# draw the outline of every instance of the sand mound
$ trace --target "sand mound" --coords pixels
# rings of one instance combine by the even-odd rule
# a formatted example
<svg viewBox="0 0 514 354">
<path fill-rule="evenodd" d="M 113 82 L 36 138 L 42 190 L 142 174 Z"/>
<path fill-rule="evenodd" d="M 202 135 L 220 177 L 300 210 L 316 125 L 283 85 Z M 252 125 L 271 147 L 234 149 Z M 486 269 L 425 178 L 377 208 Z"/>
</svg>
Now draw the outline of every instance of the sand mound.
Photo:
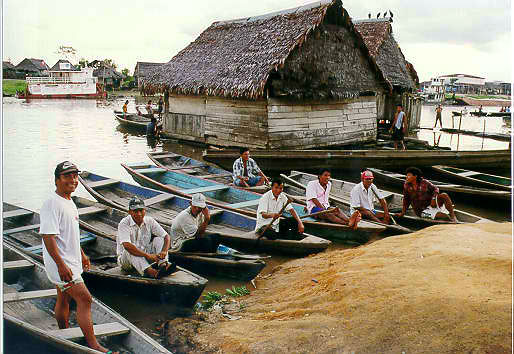
<svg viewBox="0 0 514 354">
<path fill-rule="evenodd" d="M 289 262 L 277 268 L 271 278 L 257 282 L 257 289 L 248 298 L 244 319 L 219 323 L 216 327 L 200 329 L 199 340 L 214 344 L 226 352 L 337 352 L 380 353 L 459 352 L 494 353 L 511 352 L 512 242 L 511 232 L 512 224 L 489 223 L 477 225 L 449 225 L 432 227 L 413 234 L 387 238 L 355 249 L 332 251 Z"/>
</svg>

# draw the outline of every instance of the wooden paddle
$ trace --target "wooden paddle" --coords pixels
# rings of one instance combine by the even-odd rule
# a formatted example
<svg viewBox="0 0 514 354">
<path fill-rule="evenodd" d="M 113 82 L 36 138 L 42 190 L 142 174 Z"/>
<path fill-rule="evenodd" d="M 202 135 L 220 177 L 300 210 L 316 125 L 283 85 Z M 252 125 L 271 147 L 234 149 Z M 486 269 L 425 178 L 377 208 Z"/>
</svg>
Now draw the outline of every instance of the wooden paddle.
<svg viewBox="0 0 514 354">
<path fill-rule="evenodd" d="M 198 252 L 184 252 L 179 251 L 175 252 L 169 252 L 171 258 L 174 254 L 178 255 L 187 256 L 200 256 L 205 257 L 222 258 L 226 258 L 231 257 L 246 260 L 259 260 L 271 258 L 271 256 L 250 255 L 242 254 L 234 253 L 236 254 L 220 254 L 216 253 Z"/>
<path fill-rule="evenodd" d="M 257 240 L 261 240 L 259 239 L 262 238 L 264 234 L 272 225 L 274 221 L 278 219 L 282 215 L 285 210 L 285 209 L 292 201 L 287 196 L 287 201 L 286 203 L 281 209 L 278 214 L 274 216 L 271 222 L 259 233 L 258 234 Z"/>
<path fill-rule="evenodd" d="M 337 211 L 337 208 L 331 208 L 326 210 L 325 210 L 309 214 L 305 215 L 299 217 L 299 219 L 303 219 L 305 218 L 318 216 L 330 213 L 333 213 Z M 288 217 L 289 219 L 294 217 L 290 216 L 292 217 Z"/>
</svg>

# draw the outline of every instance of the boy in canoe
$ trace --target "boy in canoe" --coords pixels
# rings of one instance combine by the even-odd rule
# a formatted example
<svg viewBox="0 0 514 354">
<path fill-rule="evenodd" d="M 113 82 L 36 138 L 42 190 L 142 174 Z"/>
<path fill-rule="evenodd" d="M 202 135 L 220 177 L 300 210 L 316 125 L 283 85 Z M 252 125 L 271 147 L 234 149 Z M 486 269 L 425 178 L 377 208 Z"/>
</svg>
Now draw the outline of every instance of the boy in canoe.
<svg viewBox="0 0 514 354">
<path fill-rule="evenodd" d="M 453 222 L 457 222 L 452 201 L 446 193 L 439 193 L 439 188 L 435 186 L 430 182 L 423 178 L 421 170 L 415 167 L 411 167 L 406 169 L 406 179 L 403 190 L 403 203 L 402 212 L 396 215 L 399 217 L 403 217 L 410 204 L 416 215 L 425 218 L 449 220 Z"/>
<path fill-rule="evenodd" d="M 83 252 L 80 245 L 79 217 L 77 208 L 71 197 L 78 184 L 78 167 L 67 160 L 57 165 L 54 173 L 56 190 L 43 204 L 40 214 L 40 231 L 43 241 L 43 256 L 45 268 L 48 278 L 57 287 L 57 298 L 54 310 L 59 329 L 69 328 L 70 303 L 73 298 L 77 306 L 76 314 L 78 323 L 83 333 L 88 346 L 93 349 L 106 353 L 113 353 L 100 345 L 94 334 L 91 312 L 92 297 L 84 283 L 81 274 L 90 267 L 90 260 Z"/>
<path fill-rule="evenodd" d="M 170 238 L 166 232 L 152 217 L 146 216 L 146 210 L 144 201 L 135 196 L 129 201 L 129 215 L 124 218 L 118 223 L 117 246 L 118 263 L 123 271 L 131 271 L 136 270 L 140 275 L 158 279 L 170 274 L 177 268 L 167 261 L 168 257 L 168 251 L 170 247 Z"/>
<path fill-rule="evenodd" d="M 263 185 L 265 183 L 269 186 L 269 180 L 260 169 L 256 163 L 250 156 L 248 148 L 240 148 L 240 158 L 234 161 L 233 168 L 233 178 L 235 186 L 246 187 L 250 187 Z"/>
<path fill-rule="evenodd" d="M 300 239 L 304 231 L 304 226 L 301 220 L 291 204 L 287 205 L 284 210 L 290 213 L 294 217 L 294 221 L 290 218 L 280 218 L 280 212 L 289 200 L 283 192 L 283 181 L 278 178 L 272 180 L 272 186 L 271 190 L 263 194 L 259 201 L 257 212 L 257 219 L 255 231 L 260 234 L 266 228 L 269 223 L 273 224 L 261 235 L 271 240 L 280 239 L 289 239 L 296 240 Z"/>
<path fill-rule="evenodd" d="M 361 174 L 361 182 L 353 187 L 351 193 L 350 212 L 359 211 L 364 218 L 379 222 L 386 224 L 389 224 L 390 217 L 387 204 L 381 193 L 373 183 L 374 177 L 372 172 L 368 170 L 364 170 Z M 384 211 L 377 211 L 374 207 L 374 198 L 378 199 Z"/>
<path fill-rule="evenodd" d="M 326 168 L 322 168 L 318 174 L 318 179 L 308 182 L 306 189 L 306 193 L 307 209 L 310 214 L 320 212 L 330 208 L 329 198 L 332 185 L 330 180 L 331 174 L 330 170 Z M 361 219 L 361 213 L 357 210 L 353 211 L 351 216 L 347 217 L 338 207 L 334 213 L 329 213 L 318 216 L 315 216 L 315 218 L 327 220 L 338 224 L 347 225 L 351 228 L 356 229 L 358 223 Z"/>
</svg>

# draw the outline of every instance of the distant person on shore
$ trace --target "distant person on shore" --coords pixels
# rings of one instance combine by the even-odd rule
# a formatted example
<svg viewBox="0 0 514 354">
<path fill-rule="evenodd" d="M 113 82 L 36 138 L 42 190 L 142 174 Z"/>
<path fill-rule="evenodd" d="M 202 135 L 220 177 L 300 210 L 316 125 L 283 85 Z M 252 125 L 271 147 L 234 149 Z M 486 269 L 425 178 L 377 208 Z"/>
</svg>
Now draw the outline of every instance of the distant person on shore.
<svg viewBox="0 0 514 354">
<path fill-rule="evenodd" d="M 163 103 L 163 99 L 164 98 L 160 97 L 158 103 L 158 117 L 161 118 L 162 116 L 164 101 Z"/>
<path fill-rule="evenodd" d="M 146 108 L 145 106 L 147 112 L 150 117 L 153 117 L 154 113 L 152 107 L 152 102 L 153 101 L 149 100 L 146 106 Z"/>
<path fill-rule="evenodd" d="M 122 108 L 123 112 L 123 116 L 125 119 L 128 113 L 128 105 L 129 101 L 127 100 L 123 106 Z"/>
<path fill-rule="evenodd" d="M 505 111 L 509 113 L 510 113 L 510 106 L 507 106 Z"/>
<path fill-rule="evenodd" d="M 440 104 L 439 104 L 436 109 L 436 118 L 434 128 L 436 128 L 437 124 L 438 120 L 440 124 L 441 129 L 442 127 L 442 108 Z"/>
<path fill-rule="evenodd" d="M 361 182 L 353 187 L 351 193 L 351 207 L 350 212 L 353 213 L 358 210 L 364 218 L 386 224 L 389 224 L 390 217 L 386 201 L 378 189 L 373 183 L 374 177 L 372 172 L 368 170 L 364 170 L 361 174 Z M 383 211 L 377 211 L 374 207 L 374 201 L 375 197 L 380 203 Z"/>
<path fill-rule="evenodd" d="M 330 208 L 330 203 L 329 201 L 332 184 L 330 180 L 331 176 L 330 170 L 326 168 L 322 168 L 318 174 L 318 179 L 308 182 L 306 189 L 306 193 L 307 209 L 309 214 L 323 211 Z M 352 211 L 352 216 L 348 217 L 338 208 L 334 208 L 337 210 L 333 213 L 329 213 L 318 216 L 314 218 L 328 220 L 334 223 L 346 225 L 353 229 L 356 229 L 358 223 L 361 219 L 361 213 L 357 210 Z"/>
<path fill-rule="evenodd" d="M 392 134 L 392 141 L 393 139 L 395 150 L 399 150 L 399 143 L 404 151 L 405 150 L 404 139 L 404 134 L 406 133 L 407 127 L 402 105 L 398 103 L 397 107 L 397 111 L 393 120 L 392 127 L 391 125 L 390 131 Z"/>
<path fill-rule="evenodd" d="M 260 169 L 257 164 L 253 159 L 249 157 L 250 155 L 248 148 L 240 148 L 240 157 L 234 162 L 233 167 L 233 178 L 235 186 L 246 187 L 250 187 L 263 185 L 264 183 L 269 185 L 269 180 Z"/>
<path fill-rule="evenodd" d="M 479 108 L 479 113 L 482 113 L 483 111 L 483 107 L 481 104 Z"/>
<path fill-rule="evenodd" d="M 291 218 L 283 218 L 277 217 L 288 200 L 287 196 L 283 193 L 283 181 L 279 178 L 275 178 L 272 182 L 271 190 L 263 194 L 259 201 L 257 212 L 257 219 L 255 231 L 259 234 L 269 223 L 273 222 L 270 228 L 264 232 L 263 236 L 270 240 L 281 239 L 288 239 L 297 240 L 301 239 L 304 231 L 304 226 L 301 220 L 291 204 L 286 206 L 284 212 L 288 212 L 293 216 L 294 220 Z M 275 220 L 272 219 L 277 216 Z"/>
<path fill-rule="evenodd" d="M 158 279 L 171 274 L 176 268 L 174 264 L 167 261 L 168 257 L 168 251 L 170 247 L 170 237 L 166 232 L 152 217 L 146 216 L 146 208 L 143 200 L 135 196 L 129 201 L 129 214 L 118 223 L 117 248 L 118 263 L 123 270 L 129 272 L 135 270 L 139 275 Z"/>
<path fill-rule="evenodd" d="M 40 232 L 43 243 L 43 259 L 47 277 L 57 287 L 57 298 L 54 311 L 59 329 L 69 328 L 70 303 L 73 298 L 76 304 L 76 318 L 89 347 L 100 352 L 111 352 L 99 344 L 94 334 L 91 312 L 92 297 L 83 281 L 81 274 L 90 268 L 90 261 L 81 248 L 80 243 L 79 216 L 77 208 L 71 197 L 78 184 L 78 167 L 69 161 L 64 161 L 56 166 L 54 173 L 56 190 L 43 204 L 40 213 Z"/>
<path fill-rule="evenodd" d="M 506 110 L 504 106 L 501 106 L 501 108 L 499 112 L 501 113 L 506 112 Z"/>
<path fill-rule="evenodd" d="M 430 182 L 423 178 L 421 170 L 415 167 L 409 167 L 406 171 L 406 178 L 403 190 L 403 203 L 402 212 L 396 215 L 402 218 L 411 204 L 416 215 L 424 218 L 449 220 L 453 222 L 457 222 L 452 201 L 446 193 L 439 193 L 439 188 L 435 186 Z"/>
</svg>

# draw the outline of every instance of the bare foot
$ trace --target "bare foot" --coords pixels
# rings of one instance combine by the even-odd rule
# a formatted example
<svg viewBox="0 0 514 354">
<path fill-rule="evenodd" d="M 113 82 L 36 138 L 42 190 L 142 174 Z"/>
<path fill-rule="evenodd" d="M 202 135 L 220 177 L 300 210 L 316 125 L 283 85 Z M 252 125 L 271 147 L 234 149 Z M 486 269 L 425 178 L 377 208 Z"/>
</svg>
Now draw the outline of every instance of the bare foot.
<svg viewBox="0 0 514 354">
<path fill-rule="evenodd" d="M 361 219 L 362 217 L 360 212 L 359 211 L 355 211 L 351 216 L 349 219 L 348 224 L 348 226 L 354 230 L 358 229 L 357 228 L 358 223 Z"/>
</svg>

